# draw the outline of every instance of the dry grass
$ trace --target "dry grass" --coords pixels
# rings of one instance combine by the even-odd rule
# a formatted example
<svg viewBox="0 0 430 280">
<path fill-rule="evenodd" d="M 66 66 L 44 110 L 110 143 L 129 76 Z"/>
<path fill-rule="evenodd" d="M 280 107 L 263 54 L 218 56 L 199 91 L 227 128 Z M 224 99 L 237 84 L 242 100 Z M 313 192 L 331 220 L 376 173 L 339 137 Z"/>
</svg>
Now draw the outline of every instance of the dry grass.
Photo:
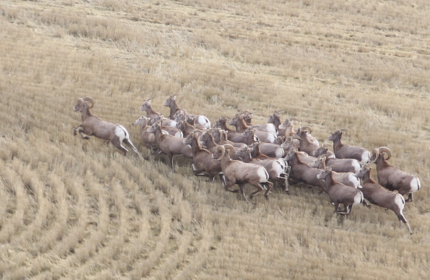
<svg viewBox="0 0 430 280">
<path fill-rule="evenodd" d="M 0 253 L 0 277 L 4 279 L 142 279 L 391 279 L 396 278 L 429 279 L 430 243 L 429 159 L 430 121 L 430 71 L 429 6 L 426 1 L 311 1 L 165 1 L 107 0 L 83 1 L 73 0 L 3 1 L 0 5 Z M 393 152 L 392 163 L 419 176 L 424 187 L 404 211 L 415 233 L 411 237 L 392 212 L 375 207 L 369 210 L 359 205 L 347 218 L 335 216 L 327 196 L 311 188 L 292 185 L 290 197 L 276 188 L 269 201 L 257 196 L 255 204 L 245 202 L 238 196 L 224 191 L 219 181 L 212 183 L 193 176 L 188 159 L 177 159 L 176 173 L 172 174 L 164 158 L 142 162 L 133 154 L 123 157 L 114 147 L 94 138 L 88 141 L 73 136 L 72 131 L 80 122 L 80 116 L 71 110 L 78 97 L 91 96 L 95 101 L 94 113 L 106 120 L 123 124 L 143 154 L 149 153 L 140 143 L 138 128 L 130 125 L 142 113 L 138 110 L 144 100 L 152 98 L 153 107 L 167 115 L 169 110 L 161 105 L 170 94 L 178 94 L 178 104 L 190 112 L 207 115 L 213 123 L 219 116 L 232 116 L 239 110 L 252 110 L 255 123 L 263 123 L 273 111 L 281 109 L 283 118 L 296 117 L 315 130 L 313 134 L 323 143 L 336 128 L 348 128 L 343 141 L 369 148 L 388 146 Z"/>
</svg>

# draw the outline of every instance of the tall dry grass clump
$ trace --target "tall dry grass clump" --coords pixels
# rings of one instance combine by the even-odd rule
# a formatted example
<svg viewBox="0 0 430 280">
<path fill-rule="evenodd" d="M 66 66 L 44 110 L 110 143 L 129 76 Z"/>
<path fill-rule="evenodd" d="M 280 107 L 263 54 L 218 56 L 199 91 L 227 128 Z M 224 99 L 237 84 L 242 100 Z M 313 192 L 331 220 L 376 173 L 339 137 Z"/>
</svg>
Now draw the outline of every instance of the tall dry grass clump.
<svg viewBox="0 0 430 280">
<path fill-rule="evenodd" d="M 94 1 L 7 1 L 0 3 L 0 227 L 0 279 L 49 279 L 72 278 L 97 279 L 287 279 L 356 279 L 429 278 L 428 265 L 430 261 L 428 168 L 430 161 L 429 65 L 429 7 L 426 1 L 353 2 L 337 1 L 224 1 L 193 0 L 173 1 L 98 0 Z M 335 130 L 345 127 L 343 142 L 368 148 L 387 146 L 393 153 L 391 163 L 420 177 L 423 187 L 405 207 L 405 214 L 414 232 L 411 236 L 393 214 L 375 206 L 370 210 L 359 205 L 349 217 L 335 216 L 327 196 L 315 188 L 297 184 L 290 187 L 291 194 L 287 195 L 279 188 L 274 188 L 269 201 L 258 195 L 253 203 L 246 203 L 240 196 L 225 192 L 220 181 L 210 182 L 193 175 L 189 159 L 176 159 L 176 173 L 172 173 L 164 155 L 144 162 L 131 152 L 125 157 L 114 147 L 97 138 L 86 140 L 73 136 L 73 129 L 81 123 L 80 115 L 71 110 L 79 97 L 90 96 L 96 101 L 92 112 L 106 121 L 122 124 L 130 132 L 132 141 L 145 156 L 150 152 L 142 145 L 138 128 L 130 126 L 142 113 L 139 109 L 144 100 L 151 98 L 153 108 L 167 116 L 170 111 L 161 105 L 171 94 L 177 94 L 177 103 L 190 113 L 206 115 L 213 124 L 220 116 L 233 117 L 240 109 L 254 112 L 253 123 L 264 123 L 275 110 L 280 110 L 282 119 L 293 117 L 300 119 L 299 126 L 310 126 L 320 143 L 331 144 L 326 138 Z"/>
</svg>

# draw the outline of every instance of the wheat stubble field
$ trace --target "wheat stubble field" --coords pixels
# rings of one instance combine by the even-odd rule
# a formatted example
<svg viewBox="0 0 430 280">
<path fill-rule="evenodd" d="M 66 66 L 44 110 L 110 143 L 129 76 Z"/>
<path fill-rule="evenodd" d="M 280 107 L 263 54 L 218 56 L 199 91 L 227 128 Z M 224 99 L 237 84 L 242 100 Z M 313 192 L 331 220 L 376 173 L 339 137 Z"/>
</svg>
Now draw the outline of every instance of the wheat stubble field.
<svg viewBox="0 0 430 280">
<path fill-rule="evenodd" d="M 430 7 L 427 1 L 264 1 L 212 1 L 208 0 L 168 1 L 106 0 L 6 1 L 0 4 L 0 278 L 7 279 L 424 279 L 430 279 L 430 201 L 429 197 L 430 119 Z M 151 98 L 153 107 L 168 116 L 168 109 L 161 104 L 172 94 L 178 94 L 177 103 L 189 112 L 206 115 L 214 123 L 220 115 L 231 117 L 240 110 L 254 111 L 253 123 L 263 123 L 274 110 L 282 110 L 281 118 L 294 117 L 313 129 L 313 135 L 323 144 L 335 129 L 347 128 L 343 141 L 368 148 L 387 146 L 393 151 L 392 163 L 420 177 L 423 187 L 404 210 L 414 232 L 411 236 L 392 212 L 374 206 L 370 209 L 358 205 L 347 218 L 336 216 L 327 196 L 315 188 L 293 185 L 289 196 L 277 187 L 267 201 L 260 195 L 251 203 L 246 203 L 240 195 L 224 192 L 219 179 L 212 183 L 192 174 L 189 159 L 177 160 L 176 173 L 171 172 L 164 157 L 144 162 L 130 152 L 125 158 L 111 145 L 94 138 L 88 141 L 73 135 L 73 129 L 80 124 L 80 115 L 71 110 L 79 97 L 90 96 L 96 101 L 92 112 L 105 120 L 124 124 L 142 154 L 149 155 L 141 143 L 138 128 L 130 125 L 141 115 L 139 108 L 144 100 Z"/>
</svg>

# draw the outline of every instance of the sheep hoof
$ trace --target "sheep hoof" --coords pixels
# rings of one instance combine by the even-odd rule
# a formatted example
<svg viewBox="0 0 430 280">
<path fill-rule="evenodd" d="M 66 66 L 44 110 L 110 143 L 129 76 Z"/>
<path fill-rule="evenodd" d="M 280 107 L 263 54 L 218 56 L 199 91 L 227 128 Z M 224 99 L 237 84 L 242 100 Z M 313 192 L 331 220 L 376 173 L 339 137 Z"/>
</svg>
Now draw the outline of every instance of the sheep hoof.
<svg viewBox="0 0 430 280">
<path fill-rule="evenodd" d="M 91 138 L 88 136 L 84 136 L 83 139 L 88 140 Z"/>
<path fill-rule="evenodd" d="M 290 195 L 290 191 L 289 190 L 285 190 L 285 192 L 289 195 Z"/>
</svg>

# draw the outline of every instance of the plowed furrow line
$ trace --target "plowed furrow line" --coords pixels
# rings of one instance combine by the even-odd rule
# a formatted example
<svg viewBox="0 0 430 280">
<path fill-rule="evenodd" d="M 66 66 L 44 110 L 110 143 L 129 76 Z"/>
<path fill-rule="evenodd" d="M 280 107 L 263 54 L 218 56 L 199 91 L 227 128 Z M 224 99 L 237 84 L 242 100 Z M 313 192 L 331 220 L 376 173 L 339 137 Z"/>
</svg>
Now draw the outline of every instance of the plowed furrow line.
<svg viewBox="0 0 430 280">
<path fill-rule="evenodd" d="M 56 242 L 62 239 L 64 235 L 67 230 L 67 223 L 69 211 L 68 210 L 66 198 L 67 194 L 64 184 L 62 180 L 57 174 L 51 173 L 48 177 L 48 184 L 50 188 L 45 190 L 50 193 L 46 195 L 51 197 L 51 203 L 53 204 L 55 215 L 55 220 L 49 221 L 52 226 L 43 233 L 43 239 L 36 243 L 35 247 L 40 255 L 52 249 Z"/>
<path fill-rule="evenodd" d="M 193 247 L 198 251 L 186 258 L 184 266 L 178 270 L 178 273 L 171 279 L 179 280 L 186 279 L 190 279 L 194 277 L 202 267 L 206 261 L 208 257 L 208 253 L 210 249 L 212 241 L 211 229 L 204 226 L 199 229 L 197 234 L 199 238 L 193 238 Z M 206 224 L 209 226 L 209 223 Z"/>
<path fill-rule="evenodd" d="M 75 254 L 81 246 L 86 246 L 84 242 L 88 224 L 88 210 L 85 203 L 86 199 L 86 194 L 81 181 L 74 179 L 73 182 L 69 182 L 71 190 L 76 200 L 76 205 L 74 211 L 73 216 L 69 216 L 69 221 L 73 222 L 73 226 L 70 227 L 68 235 L 64 237 L 62 241 L 57 244 L 53 250 L 56 253 L 46 256 L 46 257 L 52 265 L 50 271 L 54 276 L 67 274 L 69 272 L 71 264 L 77 263 Z M 37 267 L 32 267 L 33 274 L 36 274 Z"/>
<path fill-rule="evenodd" d="M 130 242 L 126 244 L 122 250 L 117 262 L 113 263 L 113 267 L 114 271 L 118 271 L 123 274 L 131 270 L 134 263 L 144 251 L 145 246 L 149 239 L 150 226 L 148 218 L 150 214 L 149 213 L 149 208 L 148 206 L 149 202 L 146 197 L 136 194 L 134 203 L 139 204 L 139 210 L 140 214 L 135 213 L 134 216 L 140 216 L 137 218 L 130 218 L 135 225 L 136 223 L 137 232 L 133 234 L 136 236 L 130 239 Z"/>
<path fill-rule="evenodd" d="M 160 222 L 160 232 L 157 238 L 153 241 L 157 245 L 148 254 L 147 259 L 140 260 L 134 263 L 133 269 L 130 273 L 129 278 L 134 279 L 141 279 L 142 277 L 146 277 L 150 275 L 153 269 L 160 260 L 161 257 L 165 252 L 168 245 L 171 227 L 171 215 L 166 198 L 161 192 L 157 191 L 155 193 L 156 197 L 155 201 L 161 221 Z"/>
<path fill-rule="evenodd" d="M 179 244 L 177 249 L 171 255 L 164 259 L 162 264 L 154 269 L 154 272 L 152 276 L 155 279 L 170 279 L 171 277 L 179 267 L 183 265 L 187 257 L 187 251 L 193 239 L 193 234 L 189 231 L 185 231 L 182 235 L 176 234 L 176 239 Z"/>
<path fill-rule="evenodd" d="M 170 252 L 170 255 L 164 259 L 160 265 L 155 268 L 152 277 L 156 279 L 165 279 L 170 278 L 174 275 L 176 270 L 183 266 L 188 255 L 188 248 L 192 246 L 191 242 L 195 238 L 193 234 L 190 230 L 190 224 L 192 212 L 187 201 L 182 201 L 182 193 L 173 188 L 170 192 L 172 207 L 172 212 L 176 214 L 172 217 L 176 217 L 178 219 L 174 225 L 172 225 L 171 236 L 170 238 L 174 240 L 176 247 L 175 251 Z"/>
<path fill-rule="evenodd" d="M 29 181 L 29 186 L 38 205 L 37 211 L 34 215 L 32 222 L 27 226 L 27 230 L 18 238 L 18 236 L 15 237 L 17 243 L 24 247 L 25 246 L 31 248 L 34 243 L 38 240 L 43 237 L 42 235 L 43 227 L 47 220 L 49 216 L 49 212 L 51 211 L 52 204 L 49 202 L 44 194 L 45 192 L 45 184 L 41 180 L 39 176 L 42 175 L 35 172 L 26 164 L 20 172 L 20 176 L 25 179 Z M 33 255 L 37 254 L 33 247 L 31 250 Z"/>
<path fill-rule="evenodd" d="M 129 213 L 125 206 L 126 203 L 124 193 L 119 182 L 114 182 L 110 190 L 107 191 L 110 193 L 109 201 L 114 204 L 109 205 L 112 208 L 117 208 L 117 212 L 111 212 L 111 216 L 116 215 L 118 221 L 111 223 L 111 227 L 115 226 L 115 229 L 110 229 L 111 232 L 115 231 L 115 232 L 110 241 L 105 243 L 103 247 L 97 253 L 94 257 L 78 270 L 78 275 L 83 275 L 88 274 L 95 276 L 105 270 L 111 270 L 114 262 L 118 261 L 118 256 L 121 249 L 124 245 L 124 241 L 128 233 L 129 229 L 128 221 L 129 217 Z"/>
<path fill-rule="evenodd" d="M 56 212 L 50 216 L 45 216 L 45 219 L 53 219 L 51 220 L 45 220 L 41 223 L 50 225 L 43 232 L 43 225 L 40 231 L 40 239 L 31 246 L 31 253 L 38 256 L 32 260 L 30 269 L 26 266 L 21 266 L 16 273 L 34 276 L 43 271 L 51 268 L 52 262 L 46 259 L 46 254 L 50 254 L 49 253 L 57 242 L 61 242 L 64 235 L 67 231 L 67 223 L 68 209 L 66 199 L 66 193 L 63 182 L 61 180 L 56 174 L 50 174 L 48 180 L 49 189 L 45 189 L 46 196 L 50 198 L 50 202 L 53 207 L 50 207 L 51 212 Z"/>
<path fill-rule="evenodd" d="M 85 236 L 82 244 L 68 260 L 63 263 L 65 265 L 68 263 L 75 267 L 81 267 L 87 262 L 91 261 L 92 257 L 97 254 L 99 250 L 103 247 L 109 234 L 109 208 L 107 204 L 107 196 L 102 186 L 97 181 L 90 172 L 87 172 L 84 180 L 88 189 L 88 196 L 94 197 L 94 201 L 87 199 L 87 207 L 89 207 L 93 213 L 89 213 L 88 221 L 86 228 L 87 236 Z M 67 276 L 71 278 L 75 277 L 80 278 L 84 278 L 85 272 L 84 275 L 79 275 L 76 269 L 67 271 Z"/>
<path fill-rule="evenodd" d="M 7 206 L 9 199 L 10 201 L 8 193 L 6 189 L 6 186 L 2 179 L 0 177 L 0 233 L 1 231 L 1 230 L 4 226 L 7 219 L 6 220 L 7 212 Z M 4 169 L 4 165 L 2 161 L 0 161 L 0 169 Z"/>
<path fill-rule="evenodd" d="M 0 231 L 0 243 L 9 243 L 12 236 L 22 231 L 24 226 L 24 218 L 25 212 L 28 206 L 28 200 L 25 194 L 24 186 L 23 182 L 20 177 L 13 169 L 6 165 L 0 174 L 3 179 L 4 185 L 11 198 L 7 206 L 6 212 L 8 217 L 5 221 L 3 226 Z"/>
</svg>

